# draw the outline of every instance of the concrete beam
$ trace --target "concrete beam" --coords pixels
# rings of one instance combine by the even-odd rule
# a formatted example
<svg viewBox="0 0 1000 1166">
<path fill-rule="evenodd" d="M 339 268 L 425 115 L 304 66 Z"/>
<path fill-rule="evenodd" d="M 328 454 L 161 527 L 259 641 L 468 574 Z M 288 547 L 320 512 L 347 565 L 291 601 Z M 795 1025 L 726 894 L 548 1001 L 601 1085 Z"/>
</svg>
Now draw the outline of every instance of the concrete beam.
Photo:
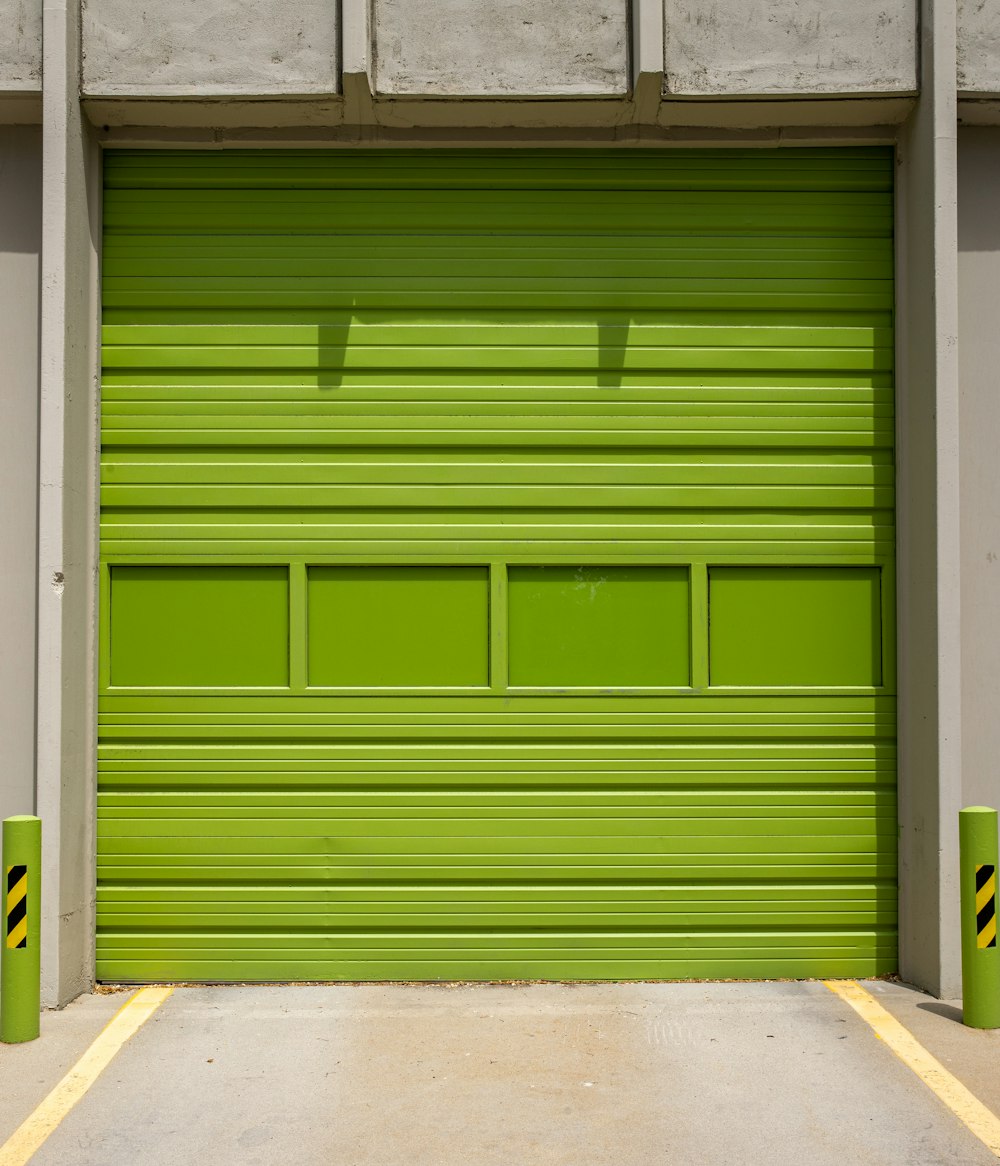
<svg viewBox="0 0 1000 1166">
<path fill-rule="evenodd" d="M 120 129 L 153 145 L 157 141 L 220 142 L 240 138 L 270 140 L 359 141 L 404 144 L 414 135 L 475 135 L 484 140 L 520 135 L 570 135 L 580 144 L 640 140 L 664 142 L 692 136 L 721 141 L 729 135 L 765 131 L 772 140 L 791 135 L 805 143 L 811 133 L 826 138 L 828 131 L 849 130 L 853 140 L 895 141 L 895 128 L 907 119 L 916 101 L 910 97 L 780 100 L 662 101 L 654 94 L 656 125 L 646 121 L 653 103 L 643 106 L 626 100 L 534 101 L 375 99 L 370 111 L 353 120 L 347 118 L 346 99 L 286 99 L 282 100 L 91 98 L 84 101 L 85 114 L 108 142 L 121 139 Z M 364 96 L 359 96 L 356 105 L 363 108 Z"/>
<path fill-rule="evenodd" d="M 616 126 L 578 128 L 563 126 L 545 128 L 452 126 L 408 128 L 373 126 L 359 139 L 357 127 L 342 126 L 279 128 L 234 128 L 226 130 L 185 129 L 135 125 L 111 126 L 96 132 L 100 143 L 107 148 L 213 147 L 267 148 L 278 146 L 297 148 L 369 146 L 373 147 L 482 147 L 495 146 L 575 148 L 618 146 L 625 149 L 675 145 L 717 147 L 724 146 L 826 146 L 895 145 L 899 128 L 891 125 L 818 127 L 814 126 L 748 129 L 733 128 L 661 127 L 625 124 Z"/>
<path fill-rule="evenodd" d="M 914 109 L 915 98 L 908 96 L 856 97 L 810 97 L 757 99 L 753 98 L 679 99 L 665 94 L 659 106 L 658 121 L 660 125 L 673 127 L 732 128 L 753 129 L 770 127 L 780 132 L 842 127 L 873 127 L 902 124 Z"/>
<path fill-rule="evenodd" d="M 40 125 L 42 120 L 42 96 L 40 88 L 37 92 L 0 92 L 0 125 Z"/>
<path fill-rule="evenodd" d="M 1000 5 L 979 0 L 957 0 L 957 55 L 956 76 L 958 89 L 963 96 L 1000 96 Z"/>
<path fill-rule="evenodd" d="M 543 5 L 534 0 L 435 0 L 374 0 L 376 91 L 388 96 L 474 97 L 624 97 L 628 89 L 627 0 L 551 0 Z"/>
<path fill-rule="evenodd" d="M 0 0 L 0 93 L 40 93 L 42 81 L 42 0 Z"/>
<path fill-rule="evenodd" d="M 225 95 L 250 97 L 280 94 L 334 94 L 339 90 L 337 68 L 340 56 L 338 6 L 330 0 L 213 0 L 147 0 L 139 7 L 131 0 L 88 0 L 83 14 L 83 93 L 92 95 L 213 96 Z"/>
<path fill-rule="evenodd" d="M 839 0 L 834 5 L 822 0 L 665 0 L 666 91 L 672 95 L 695 96 L 865 94 L 915 92 L 917 87 L 917 0 Z"/>
<path fill-rule="evenodd" d="M 963 95 L 960 91 L 958 105 L 958 122 L 960 126 L 1000 126 L 1000 93 L 993 96 L 976 95 L 972 96 Z"/>
</svg>

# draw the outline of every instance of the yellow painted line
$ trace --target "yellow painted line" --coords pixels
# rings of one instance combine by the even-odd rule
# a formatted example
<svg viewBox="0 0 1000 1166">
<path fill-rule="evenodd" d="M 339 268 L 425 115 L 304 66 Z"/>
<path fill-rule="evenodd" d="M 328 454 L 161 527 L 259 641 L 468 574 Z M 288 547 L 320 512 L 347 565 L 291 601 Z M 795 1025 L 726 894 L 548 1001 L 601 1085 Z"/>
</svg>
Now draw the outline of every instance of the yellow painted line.
<svg viewBox="0 0 1000 1166">
<path fill-rule="evenodd" d="M 0 1149 L 0 1166 L 24 1166 L 90 1088 L 121 1048 L 172 993 L 173 987 L 147 987 L 141 989 L 119 1009 L 84 1054 Z"/>
<path fill-rule="evenodd" d="M 938 1097 L 978 1139 L 1000 1159 L 1000 1119 L 981 1102 L 917 1041 L 915 1037 L 868 992 L 855 981 L 826 981 L 825 985 L 854 1009 L 886 1044 Z M 0 1166 L 6 1165 L 0 1157 Z"/>
</svg>

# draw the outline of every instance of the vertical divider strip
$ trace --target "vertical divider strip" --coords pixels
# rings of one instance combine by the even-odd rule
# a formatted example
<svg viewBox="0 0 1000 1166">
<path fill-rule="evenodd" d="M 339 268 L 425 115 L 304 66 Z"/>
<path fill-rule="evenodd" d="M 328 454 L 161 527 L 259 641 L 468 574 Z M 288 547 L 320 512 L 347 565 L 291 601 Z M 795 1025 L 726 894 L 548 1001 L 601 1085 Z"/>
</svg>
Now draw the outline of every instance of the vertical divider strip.
<svg viewBox="0 0 1000 1166">
<path fill-rule="evenodd" d="M 508 656 L 507 563 L 500 561 L 494 561 L 489 564 L 490 585 L 489 632 L 490 636 L 489 657 L 489 677 L 491 690 L 501 692 L 506 690 L 508 682 Z"/>
<path fill-rule="evenodd" d="M 101 563 L 99 569 L 99 587 L 98 636 L 99 640 L 98 661 L 98 686 L 101 691 L 107 690 L 111 685 L 111 567 L 106 563 Z"/>
<path fill-rule="evenodd" d="M 895 562 L 890 559 L 882 563 L 879 577 L 880 589 L 881 640 L 881 661 L 882 667 L 881 684 L 885 692 L 895 694 L 897 682 L 896 604 Z"/>
<path fill-rule="evenodd" d="M 709 666 L 709 579 L 707 563 L 702 562 L 691 563 L 690 572 L 690 607 L 691 621 L 690 640 L 691 662 L 691 687 L 697 690 L 707 689 L 710 683 Z"/>
<path fill-rule="evenodd" d="M 307 566 L 303 560 L 294 560 L 289 563 L 289 686 L 294 691 L 304 692 L 308 688 L 307 601 Z"/>
</svg>

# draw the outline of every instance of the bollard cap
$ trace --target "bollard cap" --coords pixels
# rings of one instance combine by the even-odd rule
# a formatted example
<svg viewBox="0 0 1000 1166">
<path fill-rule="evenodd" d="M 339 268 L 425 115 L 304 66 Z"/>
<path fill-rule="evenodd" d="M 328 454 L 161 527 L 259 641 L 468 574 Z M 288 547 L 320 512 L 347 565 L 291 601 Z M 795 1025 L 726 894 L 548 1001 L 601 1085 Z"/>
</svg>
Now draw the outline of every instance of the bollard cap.
<svg viewBox="0 0 1000 1166">
<path fill-rule="evenodd" d="M 998 814 L 997 809 L 984 806 L 971 806 L 960 809 L 960 815 Z"/>
<path fill-rule="evenodd" d="M 41 819 L 31 815 L 18 815 L 3 819 L 2 826 L 2 832 L 5 846 L 16 839 L 29 840 L 41 837 L 42 827 Z"/>
</svg>

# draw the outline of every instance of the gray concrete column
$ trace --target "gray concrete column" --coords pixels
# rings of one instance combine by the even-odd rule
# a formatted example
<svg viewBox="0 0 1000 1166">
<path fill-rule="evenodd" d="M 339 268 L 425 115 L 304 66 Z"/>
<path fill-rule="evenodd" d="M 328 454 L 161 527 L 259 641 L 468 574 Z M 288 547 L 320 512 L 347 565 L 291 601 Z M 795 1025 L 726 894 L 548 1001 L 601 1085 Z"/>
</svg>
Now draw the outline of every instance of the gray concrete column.
<svg viewBox="0 0 1000 1166">
<path fill-rule="evenodd" d="M 42 266 L 39 437 L 37 695 L 37 810 L 43 822 L 42 1004 L 55 1007 L 71 999 L 93 982 L 96 671 L 97 407 L 96 326 L 98 318 L 97 252 L 100 226 L 97 148 L 82 116 L 79 97 L 80 5 L 76 0 L 44 0 Z"/>
<path fill-rule="evenodd" d="M 373 92 L 373 23 L 372 0 L 341 0 L 341 83 L 345 106 L 344 119 L 346 124 L 368 125 L 374 123 Z"/>
<path fill-rule="evenodd" d="M 960 964 L 956 817 L 961 804 L 961 662 L 957 248 L 956 15 L 953 0 L 923 0 L 921 36 L 921 96 L 899 143 L 897 428 L 898 432 L 898 542 L 900 878 L 900 970 L 903 977 L 939 995 L 954 997 L 960 993 Z"/>
<path fill-rule="evenodd" d="M 635 107 L 635 120 L 641 124 L 656 124 L 659 115 L 664 81 L 664 17 L 663 0 L 630 0 L 632 91 Z"/>
</svg>

